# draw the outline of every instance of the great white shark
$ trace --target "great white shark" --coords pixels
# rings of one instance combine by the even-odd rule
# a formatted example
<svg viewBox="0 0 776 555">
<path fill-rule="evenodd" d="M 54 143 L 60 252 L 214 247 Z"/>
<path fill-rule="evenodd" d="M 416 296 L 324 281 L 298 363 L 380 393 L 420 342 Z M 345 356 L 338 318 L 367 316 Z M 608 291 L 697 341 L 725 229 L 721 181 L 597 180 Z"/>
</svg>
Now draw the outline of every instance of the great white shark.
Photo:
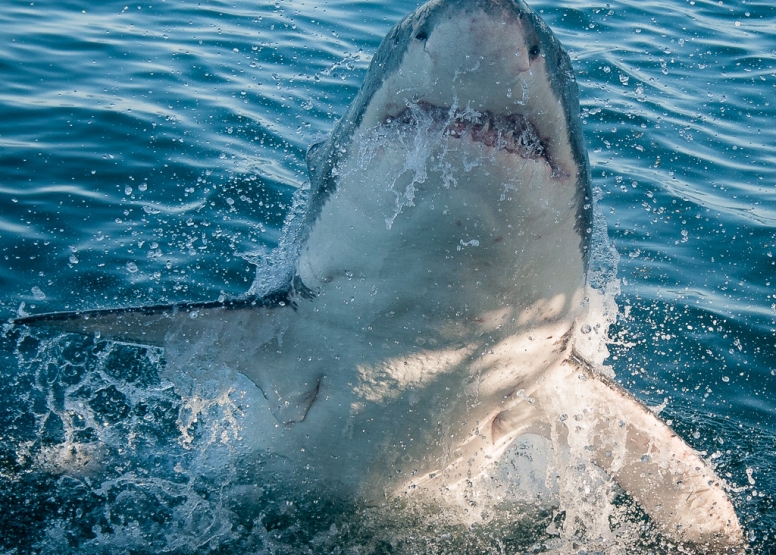
<svg viewBox="0 0 776 555">
<path fill-rule="evenodd" d="M 740 523 L 719 478 L 698 453 L 580 352 L 592 292 L 587 283 L 592 223 L 590 174 L 579 117 L 577 85 L 569 57 L 544 21 L 520 0 L 432 0 L 397 24 L 385 38 L 373 59 L 360 92 L 328 138 L 308 150 L 310 195 L 295 237 L 299 260 L 283 286 L 262 296 L 221 302 L 46 314 L 18 318 L 15 324 L 39 325 L 121 341 L 163 346 L 169 362 L 180 369 L 194 361 L 243 373 L 261 389 L 266 406 L 254 408 L 261 425 L 250 433 L 260 452 L 276 455 L 276 472 L 293 480 L 303 471 L 337 495 L 378 503 L 401 497 L 447 510 L 464 521 L 482 519 L 485 510 L 564 503 L 564 495 L 579 495 L 579 484 L 568 483 L 567 467 L 594 469 L 601 488 L 614 483 L 637 502 L 666 536 L 713 550 L 736 550 L 744 545 Z"/>
</svg>

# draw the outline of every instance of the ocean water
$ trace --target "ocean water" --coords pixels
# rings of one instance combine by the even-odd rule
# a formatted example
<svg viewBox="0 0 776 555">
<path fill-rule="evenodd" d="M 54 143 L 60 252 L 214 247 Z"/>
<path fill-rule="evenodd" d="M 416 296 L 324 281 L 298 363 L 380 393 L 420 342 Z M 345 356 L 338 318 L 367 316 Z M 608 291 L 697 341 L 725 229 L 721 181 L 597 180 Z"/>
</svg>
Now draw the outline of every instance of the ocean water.
<svg viewBox="0 0 776 555">
<path fill-rule="evenodd" d="M 329 131 L 356 94 L 373 53 L 390 27 L 420 4 L 414 1 L 374 2 L 200 2 L 172 0 L 138 4 L 6 0 L 0 14 L 0 321 L 25 313 L 219 299 L 245 293 L 268 264 L 297 189 L 306 182 L 305 150 Z M 568 1 L 532 3 L 569 51 L 576 71 L 593 180 L 611 240 L 619 254 L 620 318 L 612 328 L 609 363 L 620 383 L 659 413 L 724 476 L 754 553 L 776 553 L 776 249 L 776 7 L 769 1 L 648 0 L 599 3 Z M 336 507 L 272 505 L 240 441 L 248 380 L 235 376 L 235 388 L 224 391 L 196 381 L 171 383 L 161 372 L 163 354 L 155 349 L 111 345 L 97 340 L 4 326 L 0 338 L 0 553 L 266 553 L 343 551 L 337 540 L 366 546 L 360 552 L 387 553 L 390 547 L 358 538 L 358 526 L 313 515 L 338 512 Z"/>
</svg>

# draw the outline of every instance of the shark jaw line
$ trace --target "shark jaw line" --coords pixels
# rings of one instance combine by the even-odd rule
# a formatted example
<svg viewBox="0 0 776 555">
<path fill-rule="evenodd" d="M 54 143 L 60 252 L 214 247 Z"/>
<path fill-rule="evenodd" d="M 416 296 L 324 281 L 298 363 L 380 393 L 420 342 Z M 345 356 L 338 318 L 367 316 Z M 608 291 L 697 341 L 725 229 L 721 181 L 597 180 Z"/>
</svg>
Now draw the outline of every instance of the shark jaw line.
<svg viewBox="0 0 776 555">
<path fill-rule="evenodd" d="M 570 176 L 552 161 L 547 143 L 535 125 L 525 115 L 515 112 L 496 113 L 489 110 L 476 110 L 470 107 L 459 109 L 455 101 L 451 107 L 438 106 L 422 100 L 409 105 L 398 114 L 386 116 L 383 121 L 383 125 L 389 128 L 414 129 L 425 123 L 435 129 L 441 129 L 441 137 L 468 140 L 475 143 L 480 143 L 489 148 L 515 155 L 525 160 L 547 163 L 552 170 L 552 177 L 557 180 L 566 179 Z"/>
</svg>

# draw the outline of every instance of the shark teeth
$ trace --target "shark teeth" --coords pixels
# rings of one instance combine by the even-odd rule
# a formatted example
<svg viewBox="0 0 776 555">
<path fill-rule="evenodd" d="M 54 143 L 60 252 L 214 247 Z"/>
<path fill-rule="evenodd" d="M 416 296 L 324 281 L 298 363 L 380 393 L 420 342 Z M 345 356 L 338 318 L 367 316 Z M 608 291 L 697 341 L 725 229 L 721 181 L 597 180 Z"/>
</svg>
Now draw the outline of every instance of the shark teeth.
<svg viewBox="0 0 776 555">
<path fill-rule="evenodd" d="M 454 110 L 448 107 L 441 107 L 423 102 L 410 105 L 394 117 L 385 118 L 384 124 L 391 126 L 417 127 L 425 123 L 436 122 L 445 124 L 445 136 L 457 138 L 467 137 L 474 142 L 479 142 L 489 147 L 515 154 L 525 159 L 533 160 L 548 159 L 546 146 L 535 126 L 523 115 L 514 113 L 504 114 L 495 114 L 489 111 L 476 112 L 472 110 Z"/>
</svg>

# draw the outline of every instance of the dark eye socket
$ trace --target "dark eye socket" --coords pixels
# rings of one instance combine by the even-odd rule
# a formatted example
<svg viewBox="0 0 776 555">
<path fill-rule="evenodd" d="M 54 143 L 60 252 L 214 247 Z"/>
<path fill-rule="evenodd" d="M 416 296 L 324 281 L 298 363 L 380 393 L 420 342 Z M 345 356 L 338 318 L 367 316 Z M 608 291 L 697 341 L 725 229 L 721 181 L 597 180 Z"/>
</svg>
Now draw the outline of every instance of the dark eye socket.
<svg viewBox="0 0 776 555">
<path fill-rule="evenodd" d="M 532 46 L 529 51 L 529 57 L 532 59 L 536 58 L 540 53 L 540 48 L 538 44 L 533 46 Z"/>
<path fill-rule="evenodd" d="M 425 29 L 421 29 L 415 36 L 415 39 L 423 41 L 425 41 L 428 39 L 428 35 Z"/>
</svg>

